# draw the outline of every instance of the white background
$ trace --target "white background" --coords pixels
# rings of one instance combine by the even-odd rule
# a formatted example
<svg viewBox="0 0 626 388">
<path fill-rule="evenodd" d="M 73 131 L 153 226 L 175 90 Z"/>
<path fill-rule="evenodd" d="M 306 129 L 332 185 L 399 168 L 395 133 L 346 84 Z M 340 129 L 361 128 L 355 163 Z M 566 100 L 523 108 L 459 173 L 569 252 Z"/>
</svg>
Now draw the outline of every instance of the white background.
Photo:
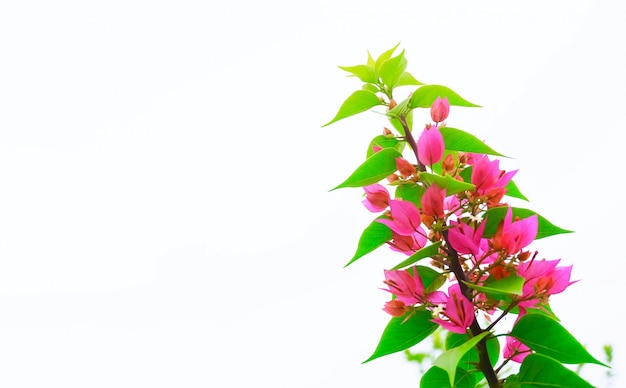
<svg viewBox="0 0 626 388">
<path fill-rule="evenodd" d="M 385 120 L 371 112 L 322 128 L 359 82 L 336 67 L 364 63 L 369 49 L 375 56 L 399 42 L 409 62 L 409 71 L 421 82 L 447 85 L 483 109 L 452 108 L 448 124 L 479 136 L 498 151 L 512 157 L 501 164 L 519 171 L 514 180 L 531 201 L 528 206 L 558 225 L 577 232 L 536 242 L 540 255 L 574 265 L 573 277 L 581 280 L 551 302 L 564 325 L 601 360 L 603 344 L 611 343 L 615 348 L 613 387 L 625 385 L 623 300 L 626 269 L 623 245 L 623 130 L 626 9 L 620 1 L 458 1 L 440 2 L 410 1 L 231 1 L 124 1 L 5 1 L 0 6 L 0 385 L 4 387 L 417 387 L 419 371 L 399 353 L 361 365 L 374 349 L 389 317 L 379 309 L 388 297 L 382 290 L 382 270 L 404 259 L 384 248 L 346 268 L 362 229 L 372 220 L 356 188 L 329 192 L 361 162 L 370 139 L 381 132 Z M 588 366 L 583 371 L 596 386 L 608 386 L 602 367 Z"/>
</svg>

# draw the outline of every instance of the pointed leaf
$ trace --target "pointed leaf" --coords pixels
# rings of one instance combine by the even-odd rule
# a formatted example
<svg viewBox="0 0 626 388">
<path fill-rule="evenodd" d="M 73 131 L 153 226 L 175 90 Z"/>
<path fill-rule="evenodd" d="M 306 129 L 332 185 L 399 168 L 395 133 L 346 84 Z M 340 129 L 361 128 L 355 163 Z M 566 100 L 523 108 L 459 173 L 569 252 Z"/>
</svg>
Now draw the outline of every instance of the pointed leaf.
<svg viewBox="0 0 626 388">
<path fill-rule="evenodd" d="M 420 388 L 475 388 L 477 382 L 475 373 L 470 373 L 466 370 L 457 367 L 456 378 L 453 385 L 450 384 L 448 373 L 444 370 L 436 366 L 432 366 L 422 377 L 420 381 Z"/>
<path fill-rule="evenodd" d="M 400 43 L 398 43 L 392 48 L 384 52 L 377 58 L 375 62 L 374 67 L 377 72 L 379 72 L 381 67 L 385 61 L 387 61 L 393 54 Z"/>
<path fill-rule="evenodd" d="M 556 320 L 544 314 L 527 313 L 517 320 L 510 333 L 510 335 L 516 338 L 536 352 L 552 358 L 562 363 L 571 364 L 575 364 L 592 363 L 607 366 L 589 354 L 587 350 Z"/>
<path fill-rule="evenodd" d="M 567 388 L 591 388 L 595 387 L 583 379 L 575 372 L 567 368 L 557 361 L 544 355 L 538 354 L 530 354 L 525 358 L 520 367 L 519 373 L 508 380 L 503 387 L 508 388 L 535 387 Z"/>
<path fill-rule="evenodd" d="M 473 337 L 461 345 L 457 347 L 447 350 L 435 359 L 433 365 L 437 366 L 447 372 L 449 376 L 449 379 L 451 386 L 454 382 L 457 368 L 463 356 L 477 344 L 486 336 L 491 333 L 487 332 L 484 332 L 474 337 Z"/>
<path fill-rule="evenodd" d="M 452 177 L 448 175 L 444 176 L 423 172 L 418 175 L 421 181 L 428 185 L 435 184 L 441 188 L 446 190 L 446 195 L 448 196 L 459 193 L 465 191 L 471 191 L 475 189 L 475 187 L 473 184 L 464 182 L 457 180 Z"/>
<path fill-rule="evenodd" d="M 358 259 L 380 247 L 388 241 L 392 239 L 392 233 L 388 226 L 374 220 L 369 226 L 364 229 L 359 240 L 356 252 L 349 262 L 343 267 L 346 267 Z"/>
<path fill-rule="evenodd" d="M 473 135 L 459 129 L 444 126 L 439 128 L 444 140 L 445 148 L 446 150 L 467 152 L 500 156 L 504 156 L 486 145 L 486 143 Z"/>
<path fill-rule="evenodd" d="M 431 321 L 433 315 L 425 309 L 417 309 L 408 318 L 404 317 L 393 317 L 386 327 L 374 352 L 364 363 L 368 362 L 380 357 L 402 351 L 411 347 L 417 344 L 432 334 L 437 329 L 439 325 Z"/>
<path fill-rule="evenodd" d="M 538 217 L 538 230 L 536 240 L 554 235 L 568 233 L 572 233 L 572 231 L 560 228 L 551 223 L 541 215 L 531 210 L 523 208 L 512 207 L 512 211 L 513 219 L 518 216 L 521 220 L 536 214 Z M 502 206 L 496 207 L 490 209 L 485 212 L 485 216 L 487 219 L 484 233 L 484 237 L 492 237 L 495 233 L 499 224 L 505 217 L 507 210 L 507 206 Z"/>
<path fill-rule="evenodd" d="M 377 105 L 382 105 L 382 102 L 376 94 L 368 90 L 357 90 L 346 99 L 333 119 L 321 127 L 327 126 L 337 121 L 357 114 L 368 110 Z"/>
<path fill-rule="evenodd" d="M 391 269 L 395 270 L 405 268 L 413 264 L 422 259 L 431 257 L 439 253 L 439 248 L 441 244 L 441 240 L 434 243 L 426 246 L 414 253 L 405 260 Z"/>
<path fill-rule="evenodd" d="M 401 157 L 401 154 L 396 150 L 392 148 L 385 148 L 368 158 L 342 183 L 331 190 L 335 190 L 339 188 L 350 187 L 363 187 L 377 182 L 393 173 L 397 170 L 396 163 L 396 158 Z"/>
<path fill-rule="evenodd" d="M 405 86 L 415 86 L 424 85 L 416 79 L 410 73 L 405 71 L 400 77 L 396 83 L 396 87 Z"/>
<path fill-rule="evenodd" d="M 404 49 L 398 56 L 391 58 L 387 60 L 380 66 L 379 73 L 380 77 L 383 82 L 389 89 L 393 89 L 396 85 L 401 76 L 404 72 L 407 66 L 407 61 L 404 55 Z"/>
<path fill-rule="evenodd" d="M 430 108 L 433 102 L 439 97 L 443 98 L 448 97 L 449 104 L 454 106 L 473 107 L 481 107 L 466 100 L 449 88 L 441 85 L 425 85 L 420 87 L 412 94 L 409 104 L 410 108 Z"/>
<path fill-rule="evenodd" d="M 339 66 L 339 68 L 350 73 L 354 76 L 358 77 L 362 81 L 366 83 L 376 84 L 378 82 L 378 78 L 376 72 L 372 67 L 365 65 L 358 65 L 354 66 L 346 66 L 348 67 Z"/>
<path fill-rule="evenodd" d="M 523 200 L 528 201 L 528 198 L 524 195 L 521 192 L 513 180 L 511 180 L 506 186 L 506 191 L 505 195 L 509 196 L 510 197 L 518 198 Z"/>
</svg>

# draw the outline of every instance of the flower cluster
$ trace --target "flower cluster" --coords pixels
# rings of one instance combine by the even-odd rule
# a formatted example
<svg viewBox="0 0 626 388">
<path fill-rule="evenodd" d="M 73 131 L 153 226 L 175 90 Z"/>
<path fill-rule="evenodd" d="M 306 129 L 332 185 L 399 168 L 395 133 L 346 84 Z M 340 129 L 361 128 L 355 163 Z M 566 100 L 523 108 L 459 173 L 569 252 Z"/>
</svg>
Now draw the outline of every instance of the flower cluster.
<svg viewBox="0 0 626 388">
<path fill-rule="evenodd" d="M 493 160 L 486 154 L 469 153 L 447 154 L 444 161 L 445 146 L 441 130 L 451 108 L 447 99 L 438 97 L 432 105 L 431 114 L 434 123 L 426 125 L 417 141 L 418 165 L 413 165 L 403 157 L 396 158 L 397 172 L 386 178 L 390 184 L 418 188 L 421 193 L 419 202 L 392 197 L 384 185 L 376 183 L 364 187 L 365 197 L 363 204 L 369 211 L 383 215 L 375 221 L 389 227 L 392 237 L 387 243 L 391 249 L 411 256 L 429 244 L 440 244 L 439 252 L 431 257 L 434 265 L 452 276 L 447 293 L 438 290 L 426 291 L 416 267 L 384 271 L 386 284 L 394 299 L 385 304 L 384 311 L 395 317 L 402 317 L 421 307 L 432 311 L 432 320 L 451 332 L 465 334 L 480 314 L 491 321 L 496 313 L 516 311 L 521 318 L 529 309 L 547 311 L 550 296 L 561 292 L 574 282 L 570 281 L 571 266 L 558 266 L 559 260 L 536 260 L 537 252 L 531 253 L 527 248 L 538 235 L 538 216 L 534 214 L 525 218 L 513 217 L 513 207 L 501 202 L 516 171 L 500 170 L 498 159 Z M 448 195 L 447 190 L 436 183 L 428 183 L 421 180 L 418 171 L 426 172 L 442 161 L 443 174 L 461 182 L 468 177 L 471 189 Z M 517 277 L 522 285 L 522 292 L 507 298 L 494 298 L 489 292 L 493 285 L 507 277 Z M 530 351 L 514 337 L 508 337 L 505 356 L 520 363 Z M 494 233 L 487 235 L 485 231 L 491 217 L 498 218 L 493 209 L 504 209 L 504 216 L 498 222 Z"/>
</svg>

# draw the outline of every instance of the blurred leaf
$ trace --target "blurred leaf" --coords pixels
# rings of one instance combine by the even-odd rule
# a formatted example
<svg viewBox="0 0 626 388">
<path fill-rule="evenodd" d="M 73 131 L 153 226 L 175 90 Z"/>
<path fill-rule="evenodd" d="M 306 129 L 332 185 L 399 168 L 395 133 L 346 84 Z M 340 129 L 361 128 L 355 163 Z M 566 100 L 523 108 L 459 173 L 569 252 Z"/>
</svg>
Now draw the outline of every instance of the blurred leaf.
<svg viewBox="0 0 626 388">
<path fill-rule="evenodd" d="M 374 352 L 364 363 L 368 362 L 380 357 L 398 352 L 409 348 L 417 344 L 432 334 L 439 326 L 439 325 L 431 321 L 432 317 L 431 312 L 424 309 L 417 309 L 408 317 L 395 317 L 388 323 Z"/>
<path fill-rule="evenodd" d="M 466 370 L 458 368 L 456 372 L 456 378 L 453 385 L 450 384 L 448 373 L 444 370 L 436 366 L 432 366 L 422 377 L 420 381 L 420 388 L 475 388 L 477 381 L 474 373 L 470 373 Z"/>
<path fill-rule="evenodd" d="M 369 226 L 364 229 L 359 240 L 356 252 L 349 262 L 343 267 L 346 267 L 358 259 L 380 247 L 388 241 L 392 239 L 392 232 L 387 226 L 374 220 Z"/>
<path fill-rule="evenodd" d="M 462 357 L 459 363 L 459 367 L 466 370 L 475 370 L 479 360 L 478 352 L 474 346 Z M 491 337 L 486 341 L 486 345 L 491 365 L 494 366 L 497 364 L 500 353 L 500 345 L 496 337 Z M 450 349 L 459 346 L 467 341 L 470 337 L 466 334 L 460 334 L 449 332 L 445 340 L 445 348 Z M 482 372 L 481 374 L 481 380 L 482 378 Z"/>
<path fill-rule="evenodd" d="M 510 335 L 516 338 L 536 352 L 552 358 L 562 363 L 571 364 L 577 364 L 590 363 L 607 366 L 589 354 L 587 350 L 556 320 L 544 314 L 539 314 L 527 313 L 517 320 L 510 333 Z"/>
<path fill-rule="evenodd" d="M 481 107 L 466 100 L 449 88 L 441 85 L 425 85 L 418 88 L 411 96 L 409 106 L 411 108 L 430 108 L 432 104 L 438 96 L 442 98 L 447 97 L 451 106 L 476 107 Z"/>
<path fill-rule="evenodd" d="M 321 127 L 327 126 L 335 122 L 368 110 L 375 106 L 382 105 L 382 102 L 376 94 L 368 90 L 357 90 L 346 99 L 333 119 Z"/>
<path fill-rule="evenodd" d="M 521 365 L 517 375 L 510 376 L 504 384 L 504 388 L 537 387 L 566 388 L 595 388 L 573 371 L 567 368 L 557 361 L 544 355 L 538 354 L 530 354 L 524 360 Z"/>
<path fill-rule="evenodd" d="M 377 182 L 393 173 L 397 170 L 396 163 L 396 158 L 401 157 L 401 154 L 396 150 L 392 148 L 385 148 L 365 160 L 345 181 L 334 188 L 330 191 L 340 188 L 351 187 L 363 187 Z"/>
</svg>

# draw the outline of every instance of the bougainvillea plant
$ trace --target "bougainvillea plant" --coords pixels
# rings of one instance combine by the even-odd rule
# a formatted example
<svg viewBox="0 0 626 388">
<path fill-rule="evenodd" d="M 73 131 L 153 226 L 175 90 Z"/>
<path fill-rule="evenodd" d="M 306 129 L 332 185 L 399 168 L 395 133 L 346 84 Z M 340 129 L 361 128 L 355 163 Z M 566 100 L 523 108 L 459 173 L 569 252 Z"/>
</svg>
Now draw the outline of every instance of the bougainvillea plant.
<svg viewBox="0 0 626 388">
<path fill-rule="evenodd" d="M 563 292 L 576 281 L 571 279 L 572 266 L 561 265 L 560 259 L 546 259 L 529 247 L 533 241 L 570 231 L 556 226 L 533 210 L 511 205 L 512 199 L 525 204 L 528 200 L 512 180 L 518 171 L 501 170 L 499 158 L 504 157 L 471 133 L 446 125 L 451 106 L 478 107 L 446 86 L 422 84 L 408 72 L 404 50 L 396 55 L 397 45 L 375 58 L 368 52 L 367 63 L 339 68 L 362 81 L 362 86 L 345 100 L 334 117 L 325 126 L 377 107 L 390 123 L 370 141 L 364 160 L 348 178 L 334 188 L 361 188 L 363 206 L 373 214 L 373 220 L 362 232 L 354 255 L 347 265 L 384 246 L 400 258 L 397 266 L 382 270 L 383 290 L 391 296 L 382 309 L 391 317 L 373 353 L 365 362 L 408 349 L 442 330 L 446 333 L 444 350 L 421 377 L 420 388 L 488 386 L 492 387 L 593 387 L 568 366 L 591 363 L 606 366 L 595 358 L 564 327 L 551 308 L 550 297 Z M 414 124 L 414 112 L 421 108 L 428 110 L 431 116 L 426 124 Z M 401 87 L 410 87 L 411 91 L 403 100 L 397 100 L 393 93 Z"/>
</svg>

